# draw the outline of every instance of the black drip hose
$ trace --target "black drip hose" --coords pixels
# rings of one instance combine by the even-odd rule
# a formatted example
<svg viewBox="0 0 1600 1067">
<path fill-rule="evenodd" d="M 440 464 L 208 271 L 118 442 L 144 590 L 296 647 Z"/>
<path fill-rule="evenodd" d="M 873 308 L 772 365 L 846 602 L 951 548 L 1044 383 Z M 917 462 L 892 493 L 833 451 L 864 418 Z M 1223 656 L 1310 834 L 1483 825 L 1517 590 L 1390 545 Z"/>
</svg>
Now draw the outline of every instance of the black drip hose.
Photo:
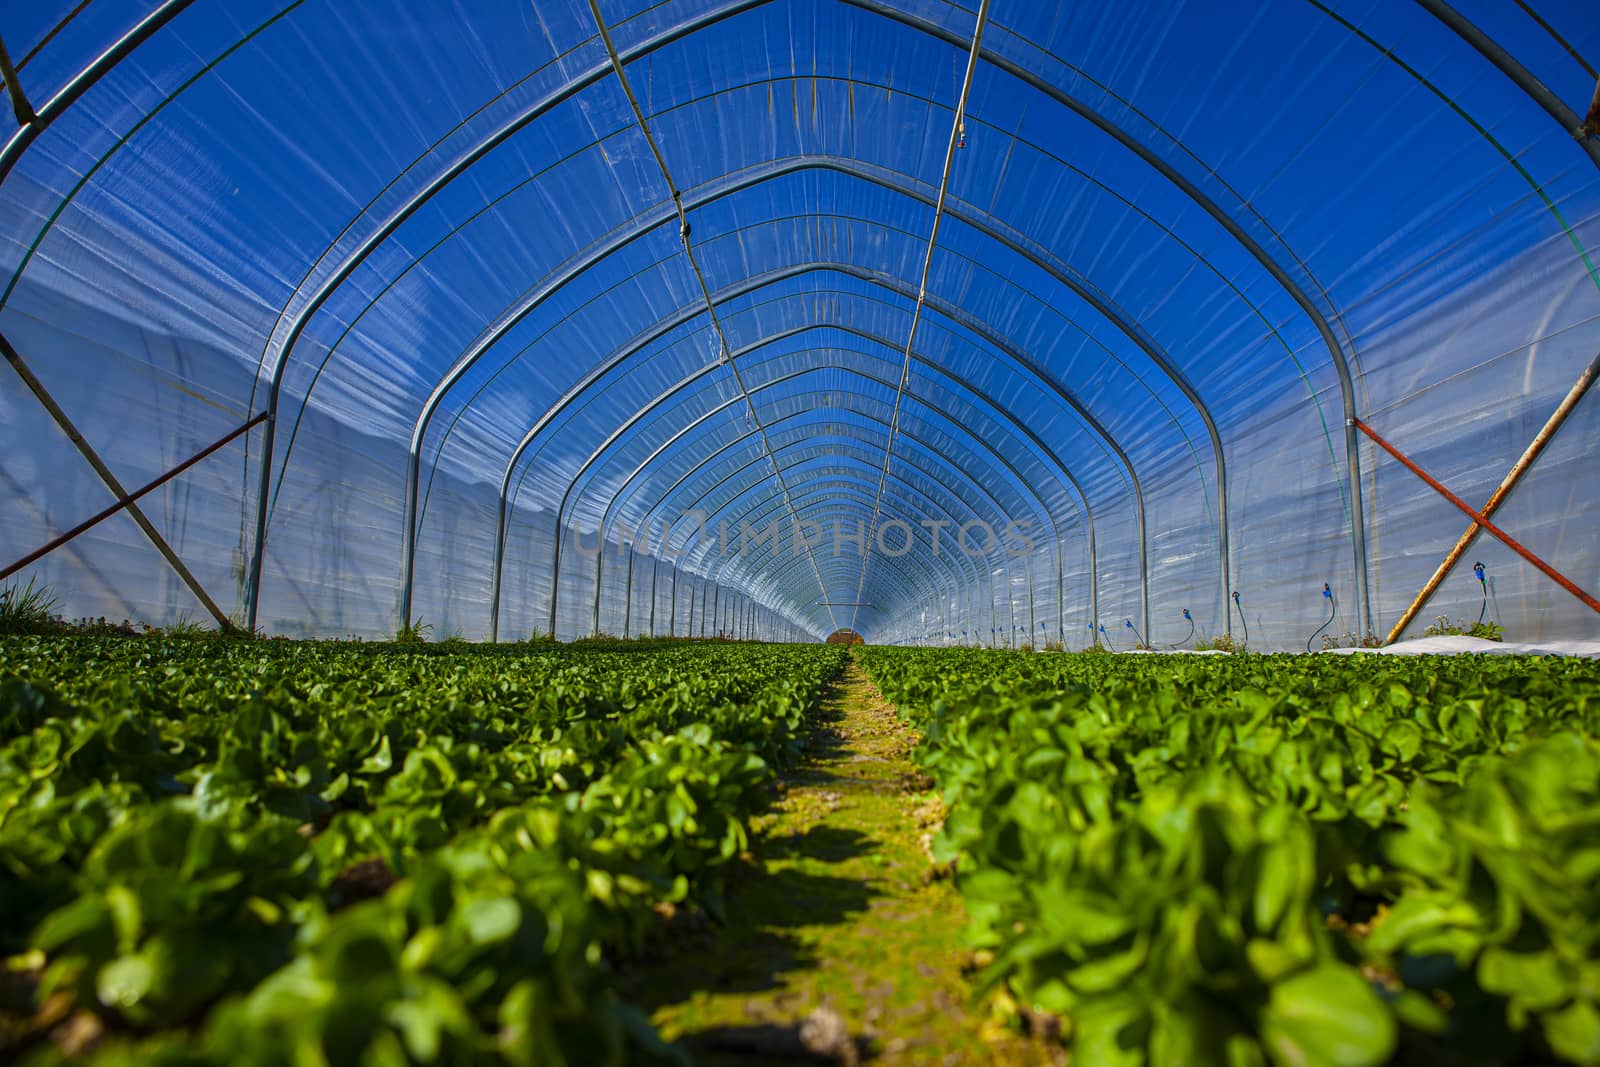
<svg viewBox="0 0 1600 1067">
<path fill-rule="evenodd" d="M 1143 637 L 1137 628 L 1132 624 L 1131 619 L 1125 619 L 1125 626 L 1134 632 L 1136 640 L 1136 648 L 1141 648 L 1145 647 L 1145 642 Z"/>
<path fill-rule="evenodd" d="M 1236 589 L 1232 594 L 1232 599 L 1241 621 L 1244 632 L 1244 645 L 1247 646 L 1249 642 L 1248 624 L 1242 609 L 1239 592 Z"/>
<path fill-rule="evenodd" d="M 1487 604 L 1487 589 L 1485 573 L 1485 566 L 1480 562 L 1474 562 L 1473 570 L 1476 577 L 1481 583 L 1483 597 L 1477 624 L 1482 625 L 1485 616 Z"/>
<path fill-rule="evenodd" d="M 1322 593 L 1323 597 L 1328 600 L 1330 608 L 1330 614 L 1327 620 L 1307 639 L 1307 652 L 1312 653 L 1312 645 L 1316 638 L 1332 624 L 1336 616 L 1336 606 L 1330 585 L 1325 583 Z"/>
<path fill-rule="evenodd" d="M 1189 631 L 1185 638 L 1171 647 L 1176 649 L 1188 643 L 1192 640 L 1195 630 L 1195 624 L 1189 609 L 1184 608 L 1182 612 L 1183 618 L 1189 622 Z"/>
</svg>

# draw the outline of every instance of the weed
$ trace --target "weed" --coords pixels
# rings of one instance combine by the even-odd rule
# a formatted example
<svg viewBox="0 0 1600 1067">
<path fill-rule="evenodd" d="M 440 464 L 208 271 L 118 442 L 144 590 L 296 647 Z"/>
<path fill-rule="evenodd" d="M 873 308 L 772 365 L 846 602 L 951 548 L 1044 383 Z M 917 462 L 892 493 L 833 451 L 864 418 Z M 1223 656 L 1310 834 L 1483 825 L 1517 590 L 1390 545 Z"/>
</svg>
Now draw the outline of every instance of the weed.
<svg viewBox="0 0 1600 1067">
<path fill-rule="evenodd" d="M 415 645 L 427 643 L 432 633 L 432 626 L 423 622 L 422 616 L 418 616 L 415 622 L 402 625 L 396 633 L 394 639 L 394 643 L 406 645 Z"/>
<path fill-rule="evenodd" d="M 1242 640 L 1235 639 L 1231 634 L 1223 633 L 1210 638 L 1196 641 L 1195 646 L 1196 650 L 1213 650 L 1231 653 L 1242 653 L 1248 650 Z"/>
<path fill-rule="evenodd" d="M 49 585 L 37 585 L 31 577 L 25 587 L 13 583 L 0 589 L 0 634 L 45 634 L 59 632 L 62 626 L 53 613 L 58 601 Z"/>
<path fill-rule="evenodd" d="M 1368 633 L 1359 637 L 1351 630 L 1339 635 L 1329 634 L 1323 636 L 1321 644 L 1322 649 L 1327 650 L 1343 648 L 1374 648 L 1381 647 L 1382 641 L 1376 634 Z"/>
<path fill-rule="evenodd" d="M 1505 640 L 1503 627 L 1491 620 L 1469 623 L 1464 619 L 1452 623 L 1448 616 L 1442 614 L 1435 617 L 1435 622 L 1424 630 L 1423 637 L 1440 636 L 1468 636 L 1498 642 Z"/>
</svg>

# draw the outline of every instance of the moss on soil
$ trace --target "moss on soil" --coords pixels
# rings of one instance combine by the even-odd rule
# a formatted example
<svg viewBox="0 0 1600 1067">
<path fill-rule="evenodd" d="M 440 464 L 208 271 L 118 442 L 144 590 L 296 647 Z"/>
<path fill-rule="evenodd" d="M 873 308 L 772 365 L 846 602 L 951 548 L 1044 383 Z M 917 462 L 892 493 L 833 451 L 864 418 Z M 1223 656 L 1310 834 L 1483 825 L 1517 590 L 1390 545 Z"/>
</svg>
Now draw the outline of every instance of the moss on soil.
<svg viewBox="0 0 1600 1067">
<path fill-rule="evenodd" d="M 774 811 L 759 821 L 753 861 L 729 886 L 726 926 L 689 933 L 660 960 L 627 968 L 625 982 L 632 999 L 646 1007 L 664 1036 L 681 1042 L 697 1064 L 804 1062 L 799 1026 L 817 1008 L 832 1009 L 847 1027 L 856 1047 L 832 1058 L 884 1064 L 1042 1064 L 1065 1061 L 1063 1054 L 992 1023 L 974 1001 L 962 969 L 969 959 L 961 939 L 966 917 L 959 895 L 947 880 L 929 880 L 925 821 L 938 804 L 907 757 L 917 740 L 852 658 L 826 702 L 814 757 L 786 779 Z"/>
</svg>

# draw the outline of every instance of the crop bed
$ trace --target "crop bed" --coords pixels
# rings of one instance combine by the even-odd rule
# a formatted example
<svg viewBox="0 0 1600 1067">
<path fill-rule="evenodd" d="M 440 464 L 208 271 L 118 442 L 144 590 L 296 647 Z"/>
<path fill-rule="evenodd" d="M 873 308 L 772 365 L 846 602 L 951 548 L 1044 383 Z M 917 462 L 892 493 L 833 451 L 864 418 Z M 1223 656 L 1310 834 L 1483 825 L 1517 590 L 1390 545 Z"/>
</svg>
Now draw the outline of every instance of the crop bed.
<svg viewBox="0 0 1600 1067">
<path fill-rule="evenodd" d="M 1068 1046 L 1073 1067 L 1600 1063 L 1600 663 L 1550 659 L 1119 656 L 708 644 L 487 647 L 141 639 L 0 638 L 0 1060 L 31 1064 L 304 1065 L 685 1063 L 620 989 L 645 989 L 667 1032 L 750 1037 L 814 989 L 879 1008 L 840 1022 L 893 1063 L 960 1041 L 981 1062 L 1006 1062 L 1019 1050 L 940 1007 L 948 1039 L 901 1032 L 966 979 L 950 973 L 964 950 L 958 924 L 904 915 L 922 894 L 915 827 L 933 818 L 932 874 L 951 873 L 966 908 L 976 1001 Z M 846 696 L 892 715 L 847 655 L 922 735 L 898 788 L 845 788 L 877 764 L 859 721 L 820 712 Z M 750 851 L 751 820 L 782 794 L 790 835 Z M 705 913 L 723 934 L 671 946 L 673 922 Z M 832 893 L 748 916 L 737 909 L 779 900 L 801 880 Z M 807 796 L 817 825 L 794 829 Z M 741 974 L 763 973 L 761 1004 Z"/>
<path fill-rule="evenodd" d="M 1559 660 L 1236 657 L 1199 662 L 1177 657 L 1050 656 L 869 648 L 858 653 L 876 684 L 927 737 L 916 757 L 941 788 L 948 815 L 934 857 L 954 867 L 988 989 L 1032 1018 L 1053 1018 L 1065 1031 L 1075 1067 L 1115 1065 L 1459 1063 L 1600 1062 L 1600 670 L 1591 662 Z"/>
<path fill-rule="evenodd" d="M 680 1059 L 614 991 L 607 956 L 629 950 L 665 907 L 690 903 L 719 914 L 724 868 L 746 848 L 748 817 L 766 803 L 773 770 L 797 760 L 822 688 L 841 668 L 844 652 L 824 647 L 691 646 L 545 651 L 135 639 L 9 639 L 0 641 L 0 956 L 9 957 L 0 987 L 0 1059 L 135 1064 L 590 1064 Z"/>
</svg>

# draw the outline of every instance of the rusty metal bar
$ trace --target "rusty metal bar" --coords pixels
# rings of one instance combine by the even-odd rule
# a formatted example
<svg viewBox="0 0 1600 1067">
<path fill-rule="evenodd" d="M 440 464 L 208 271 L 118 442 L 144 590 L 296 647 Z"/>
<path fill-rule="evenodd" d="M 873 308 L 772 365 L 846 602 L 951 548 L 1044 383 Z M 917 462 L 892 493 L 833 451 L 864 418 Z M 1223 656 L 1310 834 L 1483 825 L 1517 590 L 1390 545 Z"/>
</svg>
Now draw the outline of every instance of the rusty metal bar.
<svg viewBox="0 0 1600 1067">
<path fill-rule="evenodd" d="M 266 418 L 264 411 L 155 479 L 117 501 L 101 511 L 0 571 L 0 580 L 7 578 L 80 535 L 171 480 L 250 430 Z"/>
<path fill-rule="evenodd" d="M 1492 516 L 1520 479 L 1530 468 L 1583 397 L 1600 377 L 1600 354 L 1597 354 L 1496 489 L 1481 510 L 1483 517 Z M 1475 520 L 1460 537 L 1386 638 L 1385 644 L 1393 643 L 1422 610 L 1433 594 L 1474 542 L 1482 527 Z"/>
<path fill-rule="evenodd" d="M 0 352 L 115 497 L 125 499 L 130 495 L 31 370 L 8 339 L 0 333 Z M 216 604 L 136 503 L 130 501 L 125 506 L 130 515 L 169 564 L 224 631 L 237 629 Z"/>
<path fill-rule="evenodd" d="M 37 119 L 36 113 L 27 98 L 19 79 L 18 73 L 0 35 L 0 76 L 4 79 L 18 125 L 26 127 Z"/>
<path fill-rule="evenodd" d="M 1475 525 L 1482 527 L 1596 613 L 1600 613 L 1600 601 L 1582 589 L 1493 523 L 1487 516 L 1473 508 L 1388 442 L 1364 422 L 1358 419 L 1355 424 L 1357 428 L 1451 503 L 1474 520 Z"/>
</svg>

